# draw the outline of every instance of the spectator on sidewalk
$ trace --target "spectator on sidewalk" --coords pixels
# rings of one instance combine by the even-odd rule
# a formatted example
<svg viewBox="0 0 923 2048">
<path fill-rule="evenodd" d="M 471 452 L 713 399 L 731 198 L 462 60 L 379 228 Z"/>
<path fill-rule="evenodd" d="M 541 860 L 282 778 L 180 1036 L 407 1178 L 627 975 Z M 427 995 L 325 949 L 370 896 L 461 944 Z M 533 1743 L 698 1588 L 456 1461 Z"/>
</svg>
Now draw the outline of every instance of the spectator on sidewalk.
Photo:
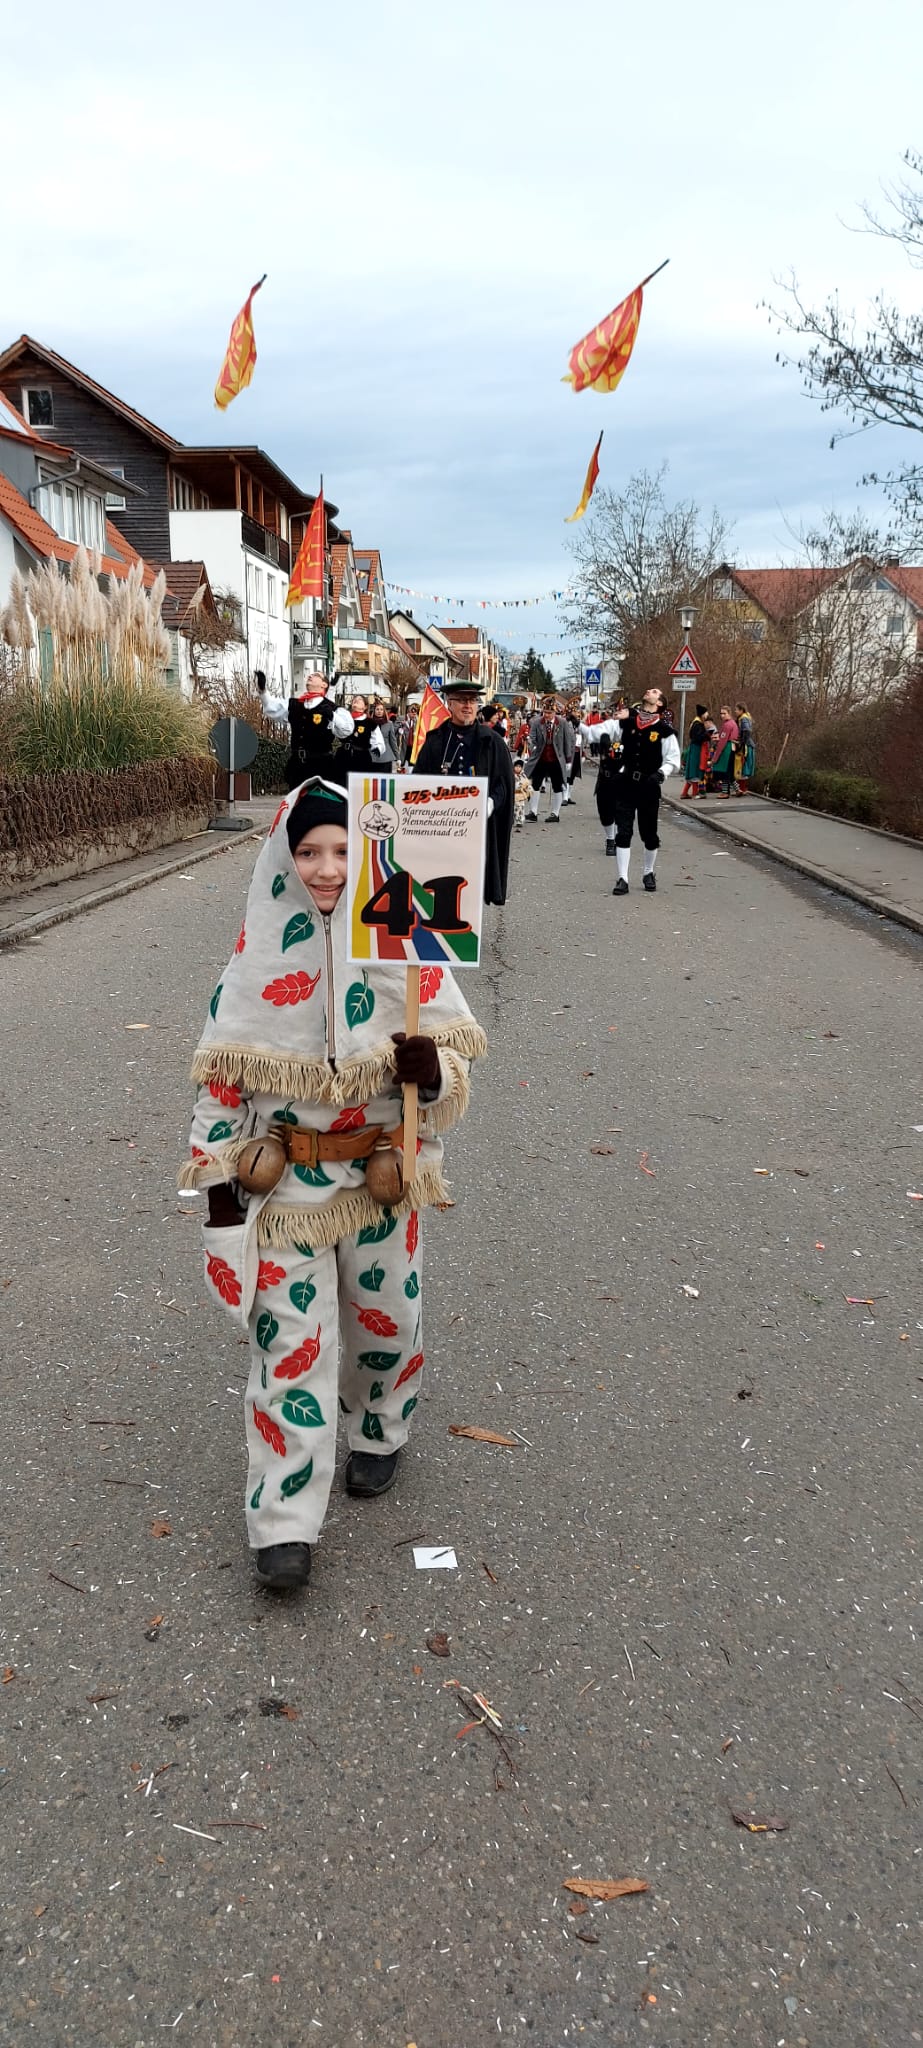
<svg viewBox="0 0 923 2048">
<path fill-rule="evenodd" d="M 707 705 L 697 704 L 695 708 L 696 714 L 691 723 L 684 759 L 685 784 L 681 793 L 681 798 L 694 798 L 699 794 L 700 786 L 704 785 L 706 775 L 709 739 L 709 715 Z"/>
<path fill-rule="evenodd" d="M 743 704 L 736 704 L 735 711 L 739 735 L 738 746 L 736 752 L 736 772 L 737 794 L 742 796 L 745 785 L 749 783 L 755 772 L 756 760 L 755 739 L 752 716 Z"/>
<path fill-rule="evenodd" d="M 735 792 L 735 752 L 739 739 L 739 729 L 728 705 L 722 705 L 720 709 L 720 724 L 711 741 L 709 760 L 709 774 L 715 784 L 724 781 L 725 787 L 721 793 L 726 800 Z"/>
</svg>

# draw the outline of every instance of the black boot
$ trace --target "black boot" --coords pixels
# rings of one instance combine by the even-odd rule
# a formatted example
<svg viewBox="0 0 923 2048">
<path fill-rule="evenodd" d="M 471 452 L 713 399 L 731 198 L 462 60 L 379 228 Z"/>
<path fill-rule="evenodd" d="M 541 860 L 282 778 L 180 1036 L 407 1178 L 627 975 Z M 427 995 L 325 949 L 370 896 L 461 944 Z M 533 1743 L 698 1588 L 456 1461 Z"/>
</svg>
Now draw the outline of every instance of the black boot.
<svg viewBox="0 0 923 2048">
<path fill-rule="evenodd" d="M 347 1463 L 345 1477 L 347 1492 L 358 1497 L 374 1497 L 387 1491 L 395 1482 L 400 1451 L 382 1455 L 353 1451 Z"/>
<path fill-rule="evenodd" d="M 620 877 L 617 882 L 612 892 L 614 896 L 621 896 L 629 894 L 628 882 Z"/>
<path fill-rule="evenodd" d="M 268 1585 L 278 1589 L 292 1589 L 305 1585 L 309 1579 L 311 1567 L 311 1550 L 309 1544 L 298 1542 L 275 1544 L 253 1552 L 258 1576 Z"/>
<path fill-rule="evenodd" d="M 605 843 L 605 852 L 607 856 L 615 856 L 616 852 L 616 845 L 614 839 L 613 841 L 607 840 Z"/>
<path fill-rule="evenodd" d="M 642 880 L 643 888 L 649 893 L 656 893 L 656 877 L 653 870 L 648 873 L 643 875 Z"/>
</svg>

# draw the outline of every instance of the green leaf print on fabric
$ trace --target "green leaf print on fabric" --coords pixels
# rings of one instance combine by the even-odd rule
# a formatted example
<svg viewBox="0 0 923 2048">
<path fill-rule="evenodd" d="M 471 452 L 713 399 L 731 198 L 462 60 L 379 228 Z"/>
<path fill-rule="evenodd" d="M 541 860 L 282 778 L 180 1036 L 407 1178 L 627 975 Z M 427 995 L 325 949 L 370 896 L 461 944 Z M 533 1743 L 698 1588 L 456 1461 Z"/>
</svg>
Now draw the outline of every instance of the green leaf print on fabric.
<svg viewBox="0 0 923 2048">
<path fill-rule="evenodd" d="M 265 1474 L 260 1480 L 250 1499 L 250 1507 L 253 1512 L 259 1508 L 263 1491 L 265 1484 Z"/>
<path fill-rule="evenodd" d="M 210 1014 L 213 1020 L 216 1019 L 221 997 L 223 990 L 223 984 L 219 983 L 214 992 L 209 1005 Z"/>
<path fill-rule="evenodd" d="M 278 1322 L 268 1310 L 261 1312 L 256 1327 L 256 1337 L 258 1345 L 263 1351 L 268 1351 L 278 1334 L 279 1328 Z"/>
<path fill-rule="evenodd" d="M 368 1226 L 359 1231 L 356 1241 L 358 1245 L 366 1244 L 370 1245 L 384 1242 L 395 1230 L 397 1226 L 397 1219 L 386 1210 L 383 1216 L 383 1220 L 377 1226 Z"/>
<path fill-rule="evenodd" d="M 326 1173 L 324 1167 L 320 1164 L 313 1168 L 305 1165 L 298 1164 L 293 1167 L 294 1176 L 305 1185 L 316 1188 L 329 1187 L 333 1185 L 332 1177 Z"/>
<path fill-rule="evenodd" d="M 261 1386 L 264 1391 L 268 1388 L 267 1372 L 267 1363 L 265 1357 L 261 1363 Z"/>
<path fill-rule="evenodd" d="M 369 975 L 363 970 L 361 981 L 351 984 L 346 991 L 344 1007 L 347 1021 L 351 1028 L 366 1022 L 372 1017 L 375 1005 L 375 996 L 369 985 Z"/>
<path fill-rule="evenodd" d="M 274 899 L 278 899 L 285 890 L 287 883 L 287 877 L 285 873 L 279 872 L 274 876 L 271 887 L 271 892 Z"/>
<path fill-rule="evenodd" d="M 293 1248 L 306 1258 L 313 1258 L 315 1254 L 312 1246 L 305 1243 L 296 1243 Z"/>
<path fill-rule="evenodd" d="M 283 953 L 292 947 L 311 938 L 314 932 L 314 920 L 308 912 L 298 912 L 288 921 L 284 929 L 282 940 L 282 949 Z"/>
<path fill-rule="evenodd" d="M 384 1432 L 380 1417 L 366 1410 L 362 1425 L 362 1434 L 368 1440 L 374 1442 L 384 1442 Z"/>
<path fill-rule="evenodd" d="M 272 1122 L 294 1127 L 298 1127 L 298 1119 L 293 1110 L 292 1102 L 288 1101 L 282 1109 L 273 1113 Z"/>
<path fill-rule="evenodd" d="M 370 1402 L 380 1401 L 383 1398 L 385 1389 L 382 1381 L 376 1380 L 372 1385 L 368 1394 L 368 1398 Z"/>
<path fill-rule="evenodd" d="M 416 1299 L 420 1291 L 420 1286 L 419 1279 L 415 1271 L 411 1273 L 405 1282 L 403 1291 L 408 1299 Z"/>
<path fill-rule="evenodd" d="M 356 1362 L 358 1366 L 378 1372 L 389 1372 L 400 1362 L 401 1353 L 370 1350 L 358 1354 Z"/>
<path fill-rule="evenodd" d="M 301 1491 L 309 1482 L 313 1473 L 313 1459 L 310 1459 L 305 1466 L 283 1478 L 280 1489 L 280 1495 L 284 1498 L 289 1498 Z"/>
<path fill-rule="evenodd" d="M 414 1410 L 417 1404 L 417 1397 L 414 1396 L 409 1398 L 405 1403 L 402 1409 L 402 1419 L 406 1420 Z"/>
<path fill-rule="evenodd" d="M 308 1308 L 315 1298 L 317 1289 L 314 1283 L 309 1278 L 293 1283 L 289 1290 L 289 1297 L 296 1310 L 301 1314 L 305 1314 Z"/>
<path fill-rule="evenodd" d="M 385 1277 L 385 1269 L 375 1261 L 372 1266 L 359 1275 L 359 1286 L 367 1291 L 379 1292 Z"/>
<path fill-rule="evenodd" d="M 216 1143 L 232 1138 L 233 1132 L 231 1124 L 226 1121 L 219 1121 L 211 1127 L 207 1135 L 207 1143 Z"/>
<path fill-rule="evenodd" d="M 283 1396 L 274 1398 L 272 1405 L 279 1405 L 284 1419 L 298 1426 L 305 1427 L 313 1427 L 324 1426 L 324 1417 L 317 1399 L 310 1393 L 303 1389 L 290 1389 Z"/>
</svg>

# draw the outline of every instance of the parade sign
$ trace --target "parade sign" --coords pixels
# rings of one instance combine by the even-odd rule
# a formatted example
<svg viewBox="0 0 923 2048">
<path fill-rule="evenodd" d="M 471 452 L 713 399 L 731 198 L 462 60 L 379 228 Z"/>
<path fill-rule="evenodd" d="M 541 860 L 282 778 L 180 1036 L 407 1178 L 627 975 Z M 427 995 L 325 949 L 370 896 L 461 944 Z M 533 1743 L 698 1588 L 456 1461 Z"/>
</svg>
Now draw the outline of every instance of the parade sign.
<svg viewBox="0 0 923 2048">
<path fill-rule="evenodd" d="M 479 966 L 482 929 L 488 790 L 485 779 L 351 774 L 348 792 L 347 959 L 354 965 L 387 964 L 418 968 L 443 963 L 455 968 Z"/>
</svg>

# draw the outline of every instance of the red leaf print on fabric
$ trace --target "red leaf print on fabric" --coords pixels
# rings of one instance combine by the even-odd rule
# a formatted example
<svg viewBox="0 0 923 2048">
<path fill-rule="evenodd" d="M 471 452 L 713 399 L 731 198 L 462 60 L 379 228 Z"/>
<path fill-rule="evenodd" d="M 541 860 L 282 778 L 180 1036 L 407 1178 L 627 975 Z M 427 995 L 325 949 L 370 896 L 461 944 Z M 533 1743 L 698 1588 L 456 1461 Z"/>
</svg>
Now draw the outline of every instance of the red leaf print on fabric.
<svg viewBox="0 0 923 2048">
<path fill-rule="evenodd" d="M 315 1337 L 305 1339 L 295 1352 L 279 1362 L 274 1369 L 273 1377 L 283 1379 L 297 1379 L 310 1370 L 317 1360 L 321 1347 L 321 1331 L 319 1323 Z"/>
<path fill-rule="evenodd" d="M 275 979 L 265 986 L 262 992 L 262 999 L 270 1002 L 276 1007 L 293 1006 L 309 998 L 313 993 L 321 977 L 321 969 L 313 978 L 302 970 Z"/>
<path fill-rule="evenodd" d="M 237 1108 L 241 1103 L 241 1097 L 239 1089 L 234 1085 L 221 1082 L 216 1080 L 209 1084 L 209 1092 L 212 1097 L 224 1106 Z"/>
<path fill-rule="evenodd" d="M 242 925 L 235 948 L 235 954 L 242 954 L 245 949 L 245 925 Z"/>
<path fill-rule="evenodd" d="M 264 1291 L 277 1286 L 285 1279 L 285 1269 L 269 1260 L 260 1260 L 258 1269 L 257 1290 Z"/>
<path fill-rule="evenodd" d="M 286 1452 L 286 1443 L 283 1431 L 271 1416 L 253 1403 L 253 1419 L 255 1427 L 273 1451 L 283 1457 Z"/>
<path fill-rule="evenodd" d="M 436 966 L 424 966 L 420 972 L 420 1002 L 424 1004 L 434 999 L 438 994 L 444 975 L 443 968 Z"/>
<path fill-rule="evenodd" d="M 208 1156 L 202 1149 L 193 1144 L 190 1148 L 191 1157 L 202 1162 L 206 1161 Z"/>
<path fill-rule="evenodd" d="M 365 1126 L 365 1112 L 368 1104 L 347 1107 L 341 1111 L 330 1127 L 331 1132 L 347 1132 L 360 1129 Z"/>
<path fill-rule="evenodd" d="M 424 1362 L 424 1352 L 420 1351 L 412 1356 L 407 1365 L 400 1374 L 394 1384 L 394 1391 L 414 1376 L 422 1369 Z"/>
<path fill-rule="evenodd" d="M 373 1334 L 383 1337 L 392 1337 L 398 1334 L 398 1324 L 384 1312 L 374 1308 L 364 1308 L 354 1301 L 353 1306 L 357 1311 L 360 1323 Z"/>
<path fill-rule="evenodd" d="M 287 798 L 280 805 L 274 818 L 268 836 L 272 837 L 287 808 Z"/>
<path fill-rule="evenodd" d="M 419 1217 L 417 1211 L 412 1211 L 408 1219 L 406 1234 L 406 1244 L 408 1257 L 412 1259 L 416 1251 L 419 1239 Z"/>
<path fill-rule="evenodd" d="M 237 1306 L 241 1301 L 241 1284 L 233 1268 L 223 1259 L 210 1252 L 207 1256 L 207 1271 L 208 1277 L 223 1300 L 230 1305 Z"/>
</svg>

